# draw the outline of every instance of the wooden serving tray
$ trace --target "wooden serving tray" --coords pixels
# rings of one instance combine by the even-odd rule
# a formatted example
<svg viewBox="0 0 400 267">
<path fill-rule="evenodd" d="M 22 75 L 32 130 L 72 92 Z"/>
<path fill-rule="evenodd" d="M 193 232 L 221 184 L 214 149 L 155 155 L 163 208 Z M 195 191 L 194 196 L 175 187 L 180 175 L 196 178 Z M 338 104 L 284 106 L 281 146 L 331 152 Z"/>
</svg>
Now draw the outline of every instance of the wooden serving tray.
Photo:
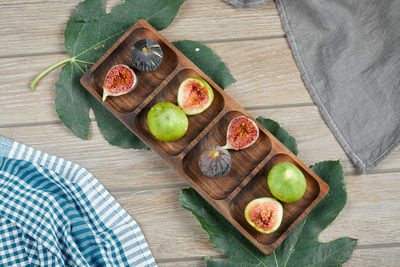
<svg viewBox="0 0 400 267">
<path fill-rule="evenodd" d="M 323 181 L 281 143 L 194 64 L 144 20 L 139 20 L 87 71 L 81 79 L 81 84 L 95 97 L 101 102 L 104 78 L 110 68 L 117 64 L 125 64 L 131 67 L 130 56 L 130 50 L 134 43 L 143 38 L 153 39 L 161 45 L 164 55 L 163 61 L 159 68 L 152 72 L 145 72 L 135 71 L 138 79 L 137 87 L 128 94 L 117 97 L 108 97 L 104 105 L 150 148 L 157 153 L 173 168 L 205 199 L 217 210 L 239 231 L 264 253 L 269 254 L 275 249 L 328 192 L 329 186 Z M 301 200 L 289 204 L 283 203 L 284 211 L 282 224 L 276 232 L 268 235 L 259 233 L 246 222 L 244 215 L 244 209 L 248 202 L 259 197 L 272 196 L 267 185 L 267 174 L 274 165 L 285 161 L 293 163 L 303 172 L 307 181 L 307 190 Z M 147 114 L 150 108 L 155 104 L 162 101 L 167 101 L 177 104 L 177 92 L 182 81 L 189 77 L 200 77 L 207 81 L 214 90 L 214 100 L 209 108 L 201 114 L 189 116 L 189 128 L 185 135 L 179 140 L 172 142 L 163 142 L 156 139 L 150 132 L 147 125 Z M 199 169 L 198 162 L 201 151 L 211 145 L 225 145 L 227 128 L 230 121 L 241 114 L 254 120 L 260 129 L 260 135 L 255 144 L 246 149 L 238 151 L 230 151 L 232 159 L 232 168 L 226 176 L 214 179 L 204 176 Z"/>
</svg>

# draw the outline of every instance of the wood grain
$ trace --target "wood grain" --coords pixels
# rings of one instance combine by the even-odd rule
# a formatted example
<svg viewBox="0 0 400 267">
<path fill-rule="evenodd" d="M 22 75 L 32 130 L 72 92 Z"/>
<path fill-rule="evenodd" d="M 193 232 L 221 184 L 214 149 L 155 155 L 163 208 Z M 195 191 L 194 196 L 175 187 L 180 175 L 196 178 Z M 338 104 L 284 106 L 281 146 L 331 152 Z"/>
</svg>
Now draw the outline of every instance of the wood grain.
<svg viewBox="0 0 400 267">
<path fill-rule="evenodd" d="M 62 124 L 50 124 L 0 128 L 0 134 L 44 151 L 78 163 L 93 172 L 106 187 L 116 191 L 120 188 L 131 188 L 136 186 L 165 185 L 184 182 L 183 180 L 152 151 L 128 150 L 110 145 L 105 141 L 98 129 L 96 122 L 92 122 L 89 140 L 82 140 L 76 137 Z M 311 165 L 320 160 L 340 160 L 346 172 L 356 172 L 357 170 L 344 152 L 322 120 L 316 107 L 303 107 L 299 108 L 283 108 L 254 110 L 250 112 L 254 117 L 262 116 L 276 120 L 296 138 L 298 144 L 299 156 L 307 165 Z M 383 170 L 399 168 L 400 148 L 396 148 L 375 170 Z M 109 166 L 112 161 L 115 169 Z M 100 157 L 97 151 L 103 151 Z"/>
<path fill-rule="evenodd" d="M 380 248 L 360 249 L 356 249 L 353 254 L 351 258 L 342 266 L 347 267 L 353 266 L 374 267 L 378 266 L 393 267 L 398 267 L 400 260 L 400 247 L 389 247 L 387 248 Z"/>
<path fill-rule="evenodd" d="M 249 10 L 243 10 L 235 8 L 219 0 L 212 0 L 194 1 L 190 0 L 185 2 L 171 26 L 162 33 L 171 41 L 186 39 L 201 41 L 212 41 L 224 39 L 253 38 L 264 38 L 274 36 L 282 37 L 284 35 L 276 8 L 273 2 L 259 9 Z M 18 2 L 13 5 L 11 1 L 6 5 L 1 6 L 0 13 L 0 36 L 7 36 L 7 42 L 0 42 L 0 58 L 9 55 L 23 55 L 35 53 L 52 53 L 64 51 L 64 30 L 70 15 L 81 0 L 65 1 L 50 0 L 48 1 L 33 1 L 25 3 Z M 109 9 L 121 1 L 112 1 L 108 5 Z M 217 11 L 224 10 L 223 16 Z M 12 19 L 9 18 L 12 13 Z"/>
<path fill-rule="evenodd" d="M 179 260 L 181 261 L 163 262 L 157 262 L 158 266 L 161 267 L 185 267 L 189 266 L 194 267 L 204 267 L 205 265 L 206 264 L 204 259 L 197 259 L 183 258 Z"/>
<path fill-rule="evenodd" d="M 259 136 L 256 143 L 250 148 L 233 152 L 231 175 L 215 180 L 198 175 L 198 156 L 208 144 L 223 144 L 226 137 L 226 130 L 231 120 L 239 116 L 244 116 L 257 123 L 255 119 L 203 72 L 145 20 L 139 20 L 81 77 L 80 82 L 85 88 L 149 147 L 168 163 L 181 176 L 211 205 L 223 215 L 229 222 L 264 254 L 270 254 L 326 195 L 329 190 L 328 185 L 315 174 L 295 155 L 259 124 Z M 307 191 L 301 200 L 289 205 L 283 205 L 283 213 L 286 214 L 281 227 L 272 235 L 265 236 L 254 230 L 249 228 L 243 217 L 244 204 L 249 202 L 248 198 L 255 198 L 265 196 L 262 192 L 256 190 L 250 185 L 259 180 L 253 178 L 272 162 L 277 162 L 289 161 L 297 166 L 307 179 Z M 165 101 L 175 103 L 178 95 L 177 89 L 184 80 L 191 77 L 203 78 L 213 90 L 214 100 L 207 110 L 198 115 L 189 117 L 189 128 L 183 137 L 170 142 L 159 141 L 149 130 L 147 119 L 150 109 L 157 103 Z M 131 48 L 139 39 L 148 38 L 155 40 L 163 49 L 164 57 L 162 64 L 155 70 L 151 72 L 135 72 L 139 82 L 137 87 L 127 94 L 102 101 L 102 90 L 104 78 L 112 66 L 119 64 L 132 65 L 128 54 Z M 244 159 L 251 164 L 242 164 Z"/>
<path fill-rule="evenodd" d="M 298 144 L 299 156 L 303 161 L 310 165 L 314 164 L 317 160 L 328 159 L 334 160 L 339 159 L 346 172 L 351 172 L 360 173 L 359 169 L 352 163 L 327 126 L 321 116 L 316 106 L 307 106 L 303 107 L 297 107 L 266 109 L 261 109 L 253 110 L 252 113 L 255 117 L 262 116 L 266 118 L 270 118 L 280 123 L 280 125 L 296 138 Z M 373 171 L 377 171 L 387 169 L 400 169 L 400 147 L 397 147 L 391 154 L 376 167 Z"/>
<path fill-rule="evenodd" d="M 356 266 L 371 267 L 381 266 L 390 267 L 397 267 L 400 260 L 400 247 L 387 247 L 389 248 L 363 249 L 355 249 L 351 258 L 347 262 L 343 264 L 343 267 L 352 267 Z M 176 259 L 176 261 L 164 262 L 162 258 L 158 263 L 158 266 L 163 267 L 180 267 L 187 266 L 196 267 L 205 266 L 205 259 L 198 257 L 195 258 L 186 258 Z M 217 259 L 221 259 L 218 256 Z"/>
<path fill-rule="evenodd" d="M 252 109 L 268 106 L 301 104 L 312 105 L 311 99 L 305 87 L 292 57 L 291 52 L 285 39 L 271 39 L 273 40 L 253 41 L 248 44 L 240 42 L 210 44 L 211 48 L 216 52 L 227 65 L 237 81 L 225 91 L 236 100 L 242 107 Z M 14 122 L 23 123 L 58 120 L 54 105 L 55 93 L 55 87 L 60 69 L 55 70 L 47 75 L 39 82 L 35 92 L 29 91 L 29 85 L 35 76 L 52 64 L 65 59 L 65 55 L 49 55 L 47 56 L 30 56 L 14 58 L 0 58 L 0 92 L 10 92 L 0 94 L 0 103 L 2 103 L 2 111 L 0 115 L 0 126 Z"/>
<path fill-rule="evenodd" d="M 390 233 L 400 232 L 400 225 L 397 223 L 400 219 L 400 207 L 396 199 L 399 193 L 400 177 L 400 172 L 393 173 L 362 175 L 346 176 L 345 178 L 348 197 L 347 203 L 344 209 L 333 223 L 321 234 L 320 239 L 322 242 L 345 236 L 349 236 L 359 239 L 358 245 L 369 245 L 387 243 L 399 242 L 400 238 Z"/>
<path fill-rule="evenodd" d="M 39 148 L 50 153 L 75 161 L 92 171 L 108 189 L 113 190 L 115 195 L 122 196 L 124 205 L 146 230 L 145 234 L 152 242 L 150 247 L 162 266 L 204 266 L 203 255 L 221 255 L 210 243 L 206 235 L 192 215 L 180 207 L 178 201 L 178 187 L 185 185 L 184 181 L 153 152 L 126 150 L 107 145 L 93 121 L 90 140 L 82 141 L 75 137 L 64 126 L 57 124 L 58 118 L 54 106 L 54 85 L 58 78 L 58 71 L 54 71 L 40 82 L 37 93 L 30 94 L 28 90 L 30 81 L 43 69 L 65 58 L 63 42 L 63 32 L 70 13 L 80 0 L 67 1 L 53 0 L 38 0 L 16 1 L 6 0 L 0 2 L 0 35 L 4 37 L 0 45 L 0 101 L 1 105 L 0 120 L 0 134 Z M 187 0 L 171 27 L 162 32 L 171 40 L 190 39 L 206 42 L 228 65 L 238 82 L 226 90 L 254 116 L 262 115 L 276 120 L 297 138 L 301 158 L 307 165 L 322 159 L 339 159 L 348 173 L 356 170 L 321 119 L 316 108 L 311 105 L 311 101 L 298 72 L 285 39 L 271 39 L 284 36 L 275 5 L 271 2 L 264 8 L 253 10 L 234 9 L 218 0 L 195 1 Z M 321 234 L 321 240 L 326 241 L 346 234 L 359 238 L 359 243 L 370 247 L 355 250 L 351 259 L 343 266 L 398 266 L 400 252 L 397 239 L 399 212 L 396 206 L 398 191 L 400 147 L 375 169 L 379 174 L 363 176 L 358 175 L 346 177 L 349 200 L 345 209 L 328 229 Z M 156 221 L 143 213 L 153 208 L 161 215 L 166 228 L 157 228 Z M 107 1 L 108 11 L 120 0 Z M 162 199 L 154 207 L 152 200 L 158 198 Z M 28 56 L 35 54 L 51 54 L 47 56 Z M 170 233 L 164 230 L 169 227 L 175 230 Z M 378 231 L 371 227 L 376 224 L 380 226 Z M 153 192 L 164 192 L 162 196 Z M 178 258 L 177 251 L 183 251 Z M 161 203 L 168 198 L 169 203 Z M 135 196 L 130 200 L 129 194 Z"/>
<path fill-rule="evenodd" d="M 156 257 L 165 259 L 170 258 L 191 257 L 209 255 L 221 255 L 208 240 L 208 236 L 191 213 L 180 206 L 179 199 L 179 188 L 158 190 L 142 190 L 131 192 L 116 192 L 112 193 L 123 206 L 139 223 Z M 320 239 L 323 242 L 331 241 L 339 237 L 348 236 L 359 239 L 358 245 L 361 246 L 391 242 L 400 242 L 400 236 L 392 234 L 400 231 L 400 226 L 397 222 L 400 218 L 400 207 L 397 203 L 397 196 L 400 185 L 400 173 L 392 173 L 388 174 L 357 176 L 349 176 L 345 177 L 347 185 L 348 198 L 346 206 L 333 223 L 321 234 Z M 157 220 L 153 214 L 157 214 Z M 390 182 L 390 188 L 387 187 Z M 148 211 L 151 206 L 151 212 Z"/>
</svg>

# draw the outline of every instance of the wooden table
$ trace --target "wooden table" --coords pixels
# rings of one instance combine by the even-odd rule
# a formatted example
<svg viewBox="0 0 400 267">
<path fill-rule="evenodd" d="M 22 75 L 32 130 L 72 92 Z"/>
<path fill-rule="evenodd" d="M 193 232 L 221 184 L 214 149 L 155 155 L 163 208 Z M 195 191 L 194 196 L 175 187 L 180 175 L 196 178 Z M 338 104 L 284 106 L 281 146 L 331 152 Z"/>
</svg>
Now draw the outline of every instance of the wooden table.
<svg viewBox="0 0 400 267">
<path fill-rule="evenodd" d="M 71 12 L 81 0 L 62 1 L 58 0 L 0 0 L 0 134 L 39 149 L 75 162 L 89 169 L 135 219 L 140 225 L 159 266 L 204 266 L 204 256 L 209 255 L 216 259 L 225 257 L 210 243 L 207 235 L 192 214 L 181 207 L 179 201 L 179 189 L 188 185 L 152 151 L 127 150 L 109 145 L 100 134 L 92 113 L 91 132 L 88 140 L 80 140 L 61 124 L 54 109 L 55 85 L 60 70 L 53 71 L 39 83 L 36 92 L 29 92 L 29 82 L 43 69 L 67 57 L 63 44 L 63 32 Z M 162 32 L 170 41 L 189 39 L 200 41 L 212 48 L 228 66 L 237 82 L 225 90 L 254 116 L 262 116 L 276 120 L 297 139 L 300 158 L 309 165 L 322 160 L 339 159 L 345 169 L 348 197 L 347 205 L 335 221 L 320 236 L 320 241 L 328 241 L 343 236 L 358 238 L 358 245 L 346 266 L 400 266 L 400 205 L 398 201 L 400 182 L 400 148 L 398 148 L 374 170 L 362 176 L 351 162 L 325 124 L 308 94 L 294 61 L 282 28 L 276 7 L 273 1 L 261 9 L 249 10 L 236 9 L 218 0 L 188 0 L 182 7 L 178 15 L 170 27 Z M 108 2 L 109 9 L 119 1 Z"/>
</svg>

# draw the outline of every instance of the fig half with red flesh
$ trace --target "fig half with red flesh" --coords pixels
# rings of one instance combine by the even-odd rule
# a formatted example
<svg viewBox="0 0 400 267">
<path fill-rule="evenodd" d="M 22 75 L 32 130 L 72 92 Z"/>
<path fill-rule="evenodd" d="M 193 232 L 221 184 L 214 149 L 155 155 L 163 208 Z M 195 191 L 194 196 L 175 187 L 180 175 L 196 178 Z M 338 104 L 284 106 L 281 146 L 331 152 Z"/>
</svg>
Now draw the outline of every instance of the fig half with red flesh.
<svg viewBox="0 0 400 267">
<path fill-rule="evenodd" d="M 191 77 L 184 80 L 181 84 L 178 90 L 177 100 L 178 104 L 187 115 L 195 115 L 200 113 L 206 110 L 211 104 L 214 98 L 214 93 L 210 85 L 204 80 L 200 78 L 195 77 Z"/>
<path fill-rule="evenodd" d="M 126 94 L 135 88 L 137 84 L 137 78 L 133 70 L 127 66 L 122 64 L 119 64 L 112 67 L 108 72 L 105 78 L 103 86 L 103 94 L 102 101 L 104 102 L 108 96 L 118 96 Z"/>
<path fill-rule="evenodd" d="M 264 197 L 255 199 L 248 203 L 245 209 L 244 214 L 247 222 L 258 231 L 264 234 L 269 234 L 275 232 L 279 227 L 282 221 L 283 215 L 283 208 L 280 202 L 273 198 L 268 197 Z"/>
<path fill-rule="evenodd" d="M 244 149 L 254 144 L 257 140 L 259 136 L 259 129 L 256 123 L 252 120 L 245 116 L 240 116 L 233 119 L 230 123 L 228 127 L 227 134 L 227 142 L 224 148 L 227 149 L 232 149 L 237 150 Z"/>
</svg>

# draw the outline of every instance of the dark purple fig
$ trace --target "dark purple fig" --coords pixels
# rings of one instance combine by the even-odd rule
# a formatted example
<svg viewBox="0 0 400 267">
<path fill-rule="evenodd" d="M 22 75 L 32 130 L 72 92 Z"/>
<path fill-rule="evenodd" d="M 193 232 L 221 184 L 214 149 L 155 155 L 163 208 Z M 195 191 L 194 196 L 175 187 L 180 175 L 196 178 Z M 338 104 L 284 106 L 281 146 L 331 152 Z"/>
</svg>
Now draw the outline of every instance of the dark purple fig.
<svg viewBox="0 0 400 267">
<path fill-rule="evenodd" d="M 153 71 L 157 69 L 160 65 L 163 59 L 163 52 L 160 45 L 152 39 L 142 39 L 135 43 L 132 48 L 130 53 L 131 61 L 134 67 L 139 70 L 144 72 Z"/>
<path fill-rule="evenodd" d="M 199 162 L 199 166 L 202 173 L 207 176 L 211 178 L 216 178 L 224 176 L 228 173 L 232 165 L 232 161 L 230 153 L 225 149 L 220 146 L 210 146 L 201 152 Z"/>
</svg>

